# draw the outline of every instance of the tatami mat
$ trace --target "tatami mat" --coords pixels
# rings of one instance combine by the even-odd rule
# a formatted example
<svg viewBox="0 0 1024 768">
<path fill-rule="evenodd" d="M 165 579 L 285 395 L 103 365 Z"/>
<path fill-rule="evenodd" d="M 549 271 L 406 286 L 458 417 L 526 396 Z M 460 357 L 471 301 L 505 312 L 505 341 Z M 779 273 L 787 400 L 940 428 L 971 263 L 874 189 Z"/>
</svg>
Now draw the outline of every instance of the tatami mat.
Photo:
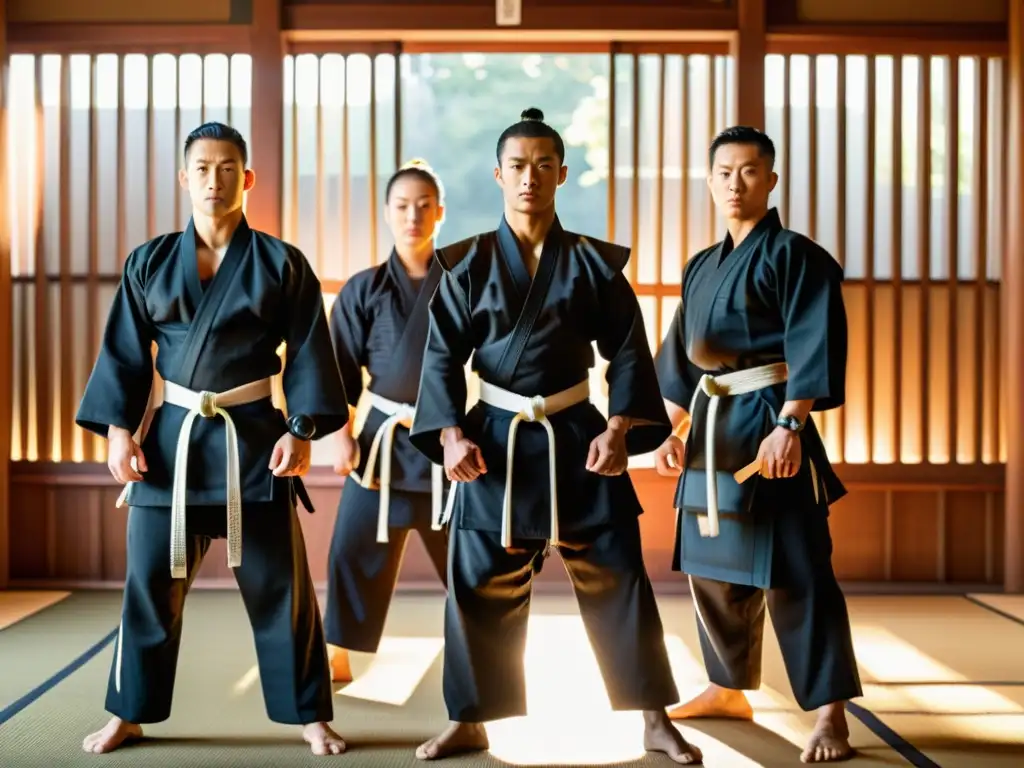
<svg viewBox="0 0 1024 768">
<path fill-rule="evenodd" d="M 975 601 L 988 606 L 1004 614 L 1009 618 L 1015 619 L 1024 624 L 1024 595 L 990 594 L 974 594 L 969 597 Z"/>
<path fill-rule="evenodd" d="M 11 626 L 0 632 L 0 712 L 4 711 L 25 695 L 63 669 L 88 649 L 108 635 L 117 624 L 120 606 L 120 593 L 110 592 L 84 592 L 71 595 L 66 599 Z M 4 726 L 0 725 L 0 744 L 4 738 Z M 1 758 L 0 765 L 7 765 Z M 0 598 L 7 593 L 0 592 Z"/>
<path fill-rule="evenodd" d="M 943 768 L 998 768 L 1023 765 L 1024 707 L 1024 628 L 961 598 L 851 597 L 849 601 L 867 695 L 859 702 Z M 152 740 L 102 758 L 103 766 L 276 766 L 324 765 L 324 759 L 310 756 L 294 728 L 272 724 L 266 719 L 247 617 L 235 592 L 196 592 L 189 598 L 172 719 L 146 729 Z M 462 757 L 444 763 L 460 766 L 587 764 L 643 766 L 670 765 L 668 759 L 642 755 L 639 715 L 611 713 L 572 598 L 535 597 L 527 660 L 531 716 L 491 725 L 492 754 Z M 443 727 L 446 721 L 440 689 L 443 600 L 438 594 L 396 597 L 380 655 L 354 655 L 357 682 L 338 691 L 334 725 L 351 743 L 345 762 L 369 768 L 422 765 L 413 757 L 414 746 Z M 0 763 L 4 766 L 96 766 L 97 758 L 80 752 L 80 737 L 104 723 L 103 695 L 113 651 L 112 644 L 0 728 Z M 705 751 L 705 765 L 732 768 L 798 766 L 800 746 L 813 725 L 814 713 L 803 713 L 794 705 L 774 637 L 766 637 L 764 686 L 754 696 L 756 723 L 700 722 L 682 731 Z M 119 594 L 78 594 L 0 634 L 0 688 L 9 699 L 22 695 L 117 626 Z M 662 598 L 661 603 L 672 662 L 683 698 L 700 690 L 705 683 L 689 598 Z M 851 718 L 852 739 L 860 754 L 849 766 L 908 765 L 907 761 L 856 719 Z M 36 658 L 36 668 L 22 675 L 20 692 L 5 682 L 23 658 Z"/>
<path fill-rule="evenodd" d="M 0 591 L 0 631 L 4 630 L 25 618 L 49 607 L 69 596 L 71 592 L 61 591 Z"/>
</svg>

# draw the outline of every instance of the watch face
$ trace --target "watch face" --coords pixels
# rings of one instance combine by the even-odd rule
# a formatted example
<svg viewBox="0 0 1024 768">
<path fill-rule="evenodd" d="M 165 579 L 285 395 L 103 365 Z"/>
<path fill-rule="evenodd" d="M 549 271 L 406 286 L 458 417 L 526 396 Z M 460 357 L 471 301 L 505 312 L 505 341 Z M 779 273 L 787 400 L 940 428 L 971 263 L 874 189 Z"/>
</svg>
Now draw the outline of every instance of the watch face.
<svg viewBox="0 0 1024 768">
<path fill-rule="evenodd" d="M 782 417 L 778 420 L 777 425 L 792 431 L 801 431 L 802 425 L 800 421 L 794 417 Z"/>
</svg>

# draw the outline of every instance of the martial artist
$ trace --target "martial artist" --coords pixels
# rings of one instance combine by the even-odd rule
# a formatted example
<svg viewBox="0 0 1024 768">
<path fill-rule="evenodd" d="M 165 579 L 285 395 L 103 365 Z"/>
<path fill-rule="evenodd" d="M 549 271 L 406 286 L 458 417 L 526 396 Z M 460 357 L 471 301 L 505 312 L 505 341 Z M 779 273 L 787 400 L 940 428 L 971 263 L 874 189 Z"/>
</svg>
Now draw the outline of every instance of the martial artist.
<svg viewBox="0 0 1024 768">
<path fill-rule="evenodd" d="M 108 439 L 108 466 L 115 479 L 128 485 L 127 562 L 121 622 L 108 682 L 106 708 L 113 716 L 106 727 L 83 740 L 86 752 L 108 752 L 143 733 L 140 724 L 161 722 L 170 716 L 185 597 L 213 538 L 226 537 L 228 556 L 252 625 L 265 704 L 270 720 L 299 725 L 314 754 L 339 754 L 346 745 L 329 726 L 333 713 L 326 645 L 296 509 L 296 497 L 313 511 L 300 478 L 309 468 L 311 441 L 340 429 L 350 416 L 333 350 L 319 282 L 303 254 L 294 247 L 248 226 L 242 210 L 243 196 L 256 179 L 247 165 L 247 145 L 236 129 L 209 122 L 188 134 L 179 184 L 191 194 L 192 214 L 185 231 L 160 236 L 130 252 L 110 311 L 101 347 L 77 414 L 77 424 Z M 280 343 L 287 344 L 283 387 L 291 417 L 287 418 L 271 404 L 271 378 L 281 372 Z M 161 389 L 155 386 L 152 345 L 156 343 Z"/>
<path fill-rule="evenodd" d="M 443 474 L 441 465 L 434 465 L 409 442 L 408 431 L 414 414 L 421 366 L 429 322 L 428 305 L 443 272 L 434 258 L 434 240 L 444 215 L 442 184 L 426 163 L 414 160 L 398 170 L 386 184 L 384 216 L 396 243 L 386 262 L 353 275 L 344 286 L 332 308 L 329 324 L 349 404 L 354 411 L 363 392 L 363 367 L 370 375 L 366 393 L 371 407 L 358 435 L 351 434 L 354 418 L 336 434 L 337 448 L 336 473 L 350 478 L 344 484 L 330 549 L 328 572 L 329 583 L 325 627 L 333 681 L 352 680 L 348 651 L 375 652 L 379 645 L 410 531 L 418 531 L 442 584 L 446 584 L 447 538 L 441 526 Z"/>
<path fill-rule="evenodd" d="M 698 622 L 700 642 L 711 685 L 703 694 L 670 713 L 673 718 L 710 717 L 752 718 L 752 710 L 742 691 L 759 687 L 765 603 L 770 613 L 796 700 L 804 710 L 818 709 L 817 725 L 801 757 L 804 762 L 835 761 L 851 754 L 844 701 L 862 695 L 845 601 L 832 569 L 828 508 L 846 492 L 832 468 L 810 413 L 839 407 L 844 403 L 847 335 L 840 265 L 815 242 L 783 227 L 767 200 L 777 181 L 774 145 L 763 132 L 738 126 L 724 131 L 711 143 L 708 188 L 729 229 L 725 240 L 695 255 L 683 273 L 682 301 L 656 360 L 662 392 L 674 427 L 691 417 L 686 444 L 671 436 L 655 455 L 661 474 L 681 474 L 674 503 L 679 515 L 674 567 L 688 574 Z"/>
<path fill-rule="evenodd" d="M 418 747 L 417 757 L 431 759 L 489 747 L 484 722 L 527 714 L 523 662 L 533 574 L 549 545 L 557 548 L 568 571 L 614 710 L 644 710 L 646 749 L 668 753 L 678 763 L 697 763 L 701 756 L 670 723 L 664 708 L 679 700 L 665 648 L 663 627 L 642 556 L 638 517 L 642 511 L 627 470 L 627 456 L 654 451 L 670 433 L 638 302 L 623 272 L 630 250 L 562 229 L 555 212 L 555 190 L 566 180 L 563 140 L 536 109 L 529 109 L 498 138 L 495 177 L 504 197 L 504 215 L 497 228 L 438 251 L 437 258 L 445 271 L 430 307 L 430 325 L 411 440 L 415 446 L 444 468 L 454 487 L 446 501 L 446 519 L 450 519 L 443 689 L 451 724 L 442 734 Z M 607 421 L 589 400 L 588 371 L 594 364 L 594 343 L 608 361 L 609 415 Z M 480 378 L 480 400 L 467 414 L 464 366 L 468 359 Z"/>
</svg>

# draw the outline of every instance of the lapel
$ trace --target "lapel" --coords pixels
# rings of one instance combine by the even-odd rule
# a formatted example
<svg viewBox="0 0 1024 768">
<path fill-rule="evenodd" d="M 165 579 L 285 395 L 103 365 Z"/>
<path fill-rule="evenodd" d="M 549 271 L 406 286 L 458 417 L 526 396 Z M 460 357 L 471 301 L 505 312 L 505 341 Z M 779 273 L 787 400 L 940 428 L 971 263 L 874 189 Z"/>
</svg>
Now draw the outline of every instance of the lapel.
<svg viewBox="0 0 1024 768">
<path fill-rule="evenodd" d="M 399 337 L 393 353 L 392 371 L 397 372 L 407 370 L 411 361 L 421 361 L 426 344 L 429 321 L 428 310 L 430 301 L 441 278 L 443 271 L 436 257 L 432 256 L 430 266 L 417 294 L 397 254 L 393 254 L 388 266 L 389 271 L 398 284 L 401 303 Z M 420 362 L 414 367 L 419 370 Z"/>
<path fill-rule="evenodd" d="M 503 216 L 497 231 L 497 239 L 500 253 L 503 261 L 510 274 L 520 304 L 524 301 L 530 290 L 532 282 L 521 253 L 518 242 L 507 221 Z"/>
<path fill-rule="evenodd" d="M 531 282 L 519 250 L 518 243 L 504 216 L 497 232 L 497 241 L 500 254 L 509 269 L 519 295 L 521 309 L 495 371 L 496 385 L 508 388 L 536 321 L 544 305 L 557 264 L 565 248 L 565 235 L 557 216 L 546 237 L 537 271 Z"/>
<path fill-rule="evenodd" d="M 768 234 L 781 229 L 781 224 L 777 209 L 771 208 L 741 243 L 738 247 L 733 248 L 731 235 L 727 234 L 725 238 L 718 246 L 712 255 L 714 267 L 713 294 L 712 301 L 716 298 L 728 281 L 729 276 L 737 269 L 738 265 L 748 259 L 762 245 Z"/>
<path fill-rule="evenodd" d="M 178 384 L 191 388 L 199 357 L 212 326 L 214 318 L 228 292 L 241 263 L 250 250 L 252 243 L 252 233 L 243 215 L 234 233 L 225 256 L 207 288 L 204 292 L 199 279 L 194 223 L 191 217 L 180 242 L 179 254 L 186 277 L 187 290 L 195 310 L 182 349 L 176 374 L 172 379 Z"/>
<path fill-rule="evenodd" d="M 397 332 L 400 336 L 406 327 L 417 301 L 418 294 L 396 251 L 393 249 L 385 265 L 385 269 L 387 277 L 393 285 L 397 302 L 398 311 L 393 315 Z M 431 267 L 434 261 L 432 256 Z"/>
</svg>

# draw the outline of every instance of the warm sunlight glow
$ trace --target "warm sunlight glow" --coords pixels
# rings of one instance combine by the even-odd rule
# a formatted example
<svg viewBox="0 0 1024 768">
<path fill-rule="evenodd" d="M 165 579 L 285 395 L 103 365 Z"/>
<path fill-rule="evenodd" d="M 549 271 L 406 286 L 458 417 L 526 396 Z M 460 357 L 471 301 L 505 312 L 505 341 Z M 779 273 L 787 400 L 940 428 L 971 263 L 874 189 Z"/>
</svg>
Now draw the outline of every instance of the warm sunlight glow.
<svg viewBox="0 0 1024 768">
<path fill-rule="evenodd" d="M 939 731 L 951 732 L 957 737 L 1001 743 L 1018 743 L 1024 728 L 1024 707 L 987 686 L 971 685 L 965 676 L 924 653 L 887 630 L 876 625 L 853 628 L 858 664 L 876 680 L 904 683 L 896 686 L 865 683 L 865 692 L 870 708 L 898 713 L 926 712 L 935 714 L 934 727 Z"/>
<path fill-rule="evenodd" d="M 402 706 L 408 701 L 438 657 L 444 645 L 443 639 L 434 637 L 384 637 L 367 671 L 360 675 L 356 680 L 337 691 L 338 695 L 397 706 Z"/>
<path fill-rule="evenodd" d="M 516 765 L 588 764 L 603 765 L 641 759 L 644 755 L 642 715 L 636 712 L 613 712 L 581 618 L 577 615 L 535 615 L 530 620 L 525 657 L 529 716 L 487 724 L 492 754 L 497 759 Z M 673 670 L 682 692 L 694 692 L 707 683 L 700 662 L 691 656 L 679 636 L 666 636 Z M 683 726 L 682 733 L 702 750 L 708 764 L 727 765 L 731 768 L 761 768 L 761 764 L 753 761 L 708 735 Z"/>
</svg>

